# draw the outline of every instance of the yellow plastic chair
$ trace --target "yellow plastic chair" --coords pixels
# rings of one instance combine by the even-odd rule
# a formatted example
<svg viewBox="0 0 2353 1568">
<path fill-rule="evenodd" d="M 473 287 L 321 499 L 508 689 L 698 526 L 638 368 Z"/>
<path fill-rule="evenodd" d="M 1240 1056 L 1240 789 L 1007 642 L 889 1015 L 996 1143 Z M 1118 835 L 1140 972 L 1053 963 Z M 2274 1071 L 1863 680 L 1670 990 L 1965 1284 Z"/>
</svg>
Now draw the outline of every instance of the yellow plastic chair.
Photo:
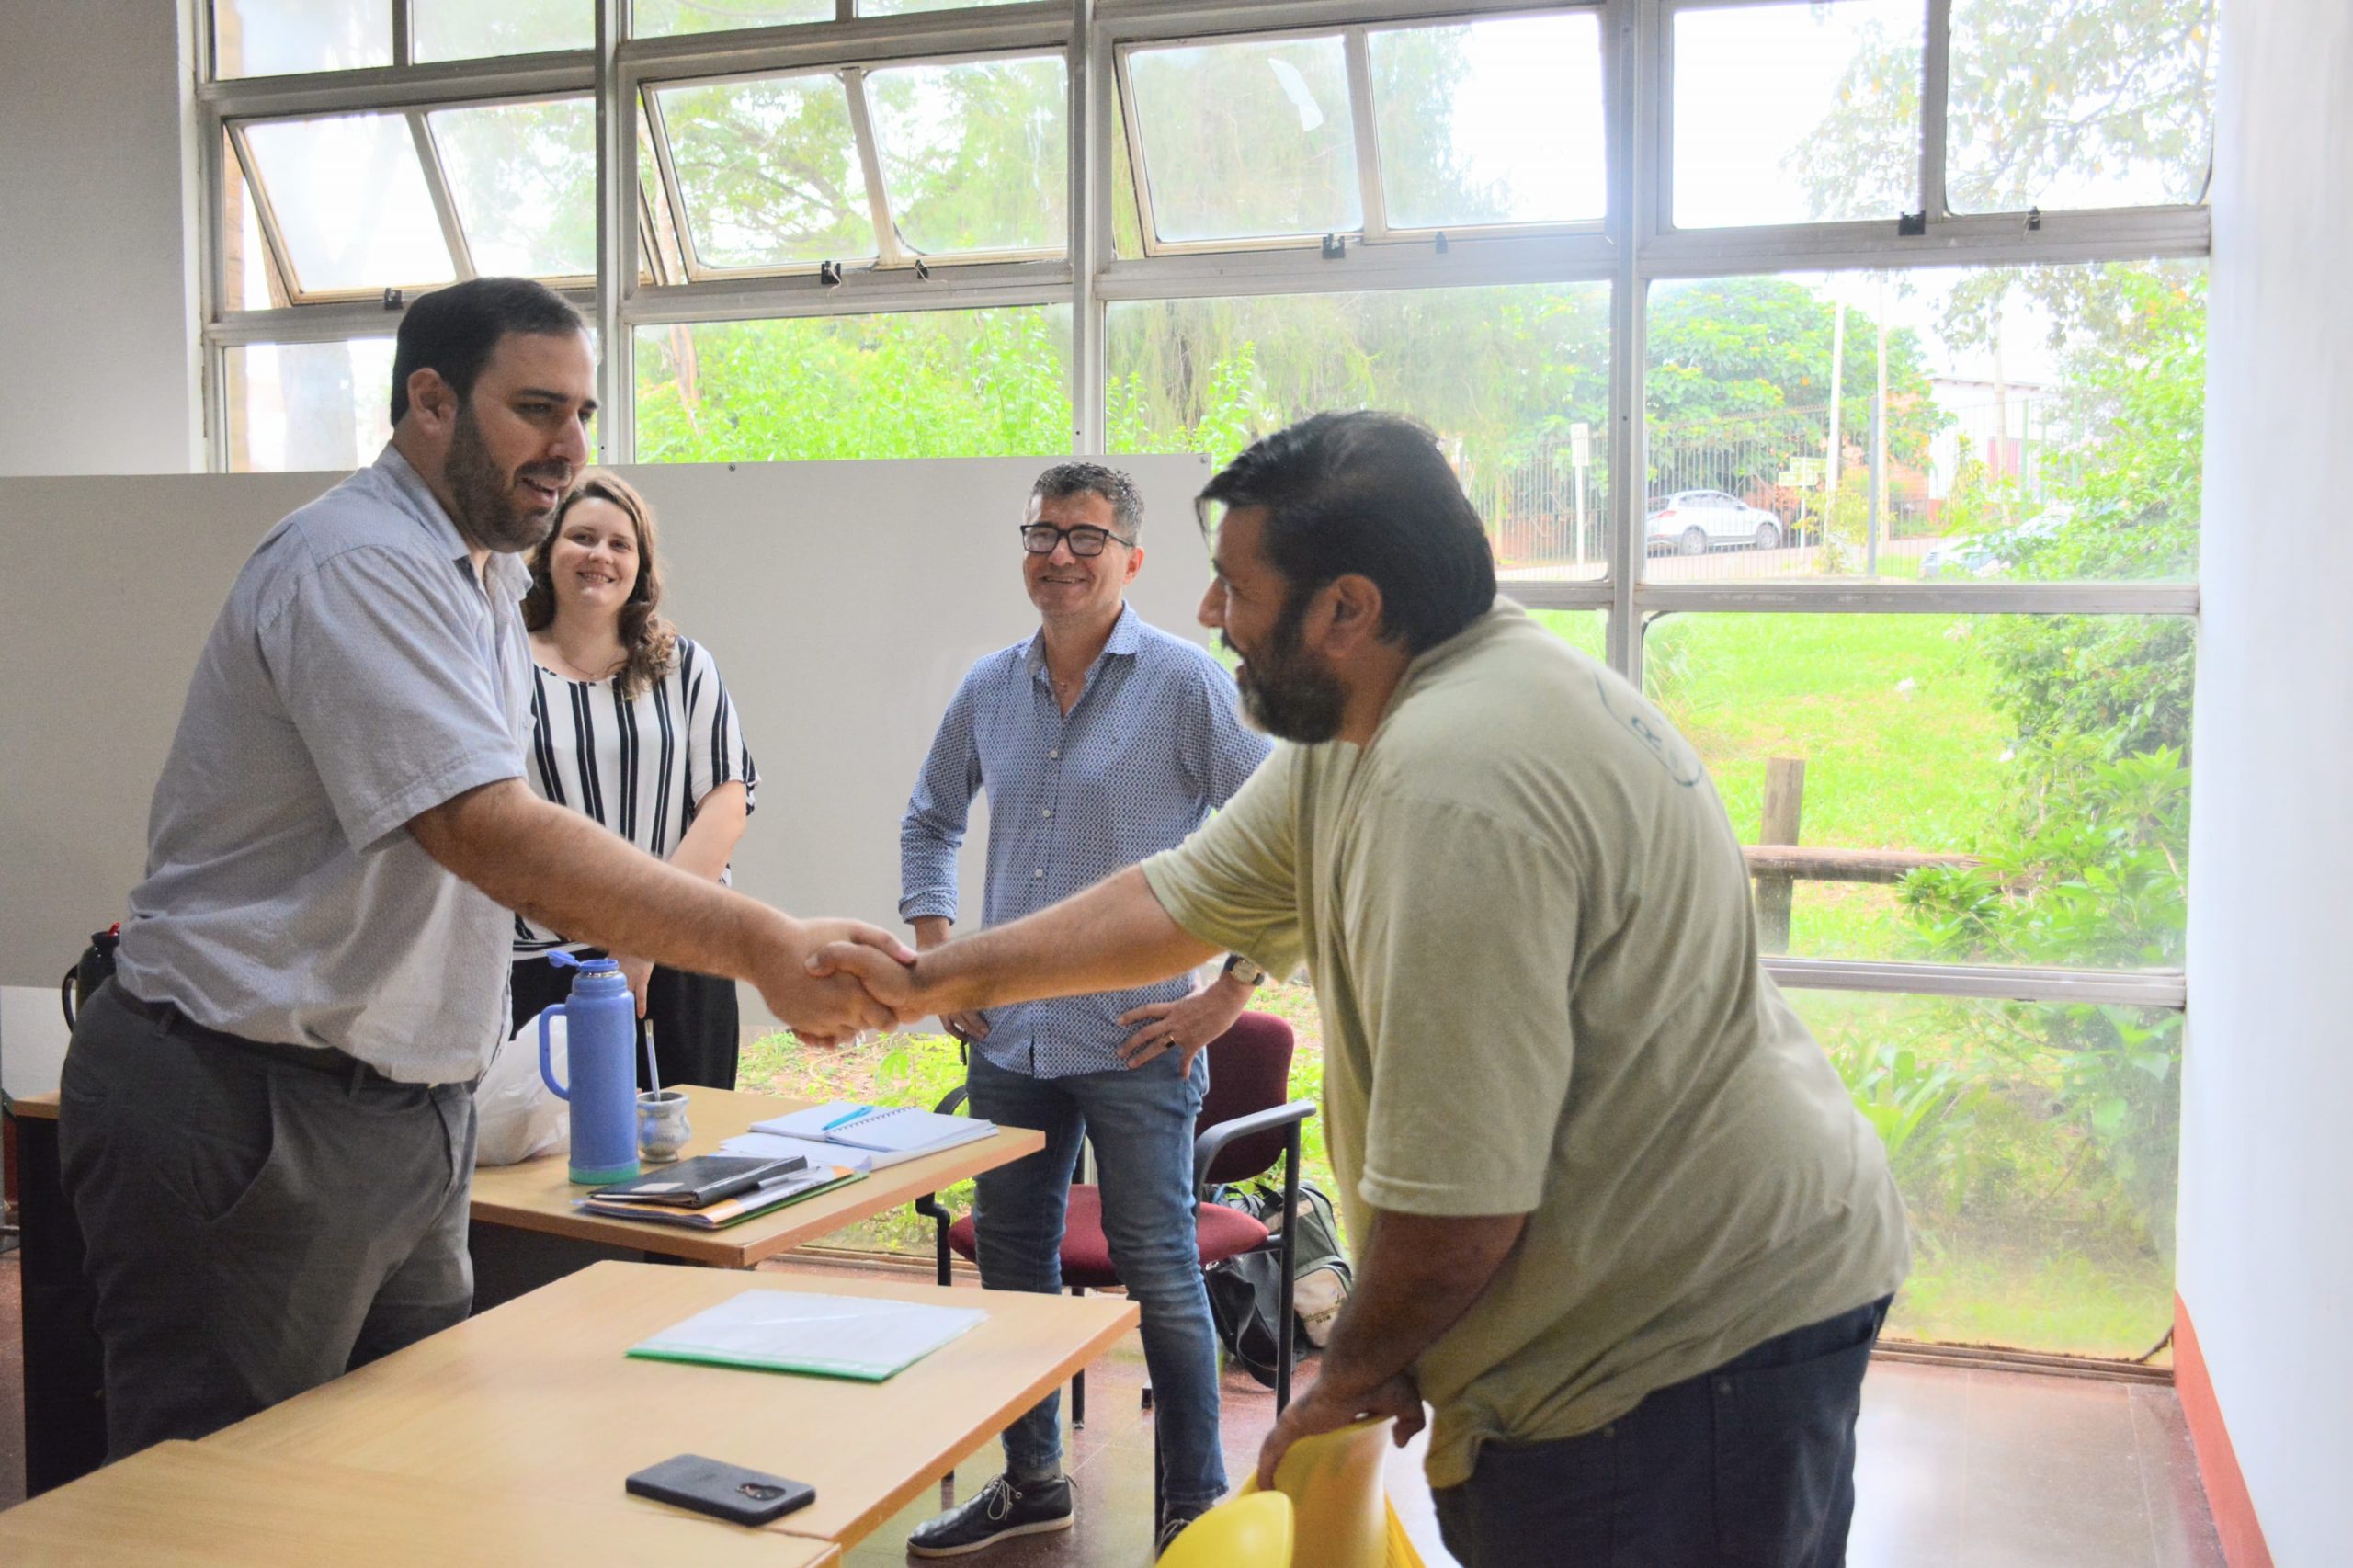
<svg viewBox="0 0 2353 1568">
<path fill-rule="evenodd" d="M 1385 1416 L 1301 1439 L 1288 1450 L 1277 1468 L 1276 1490 L 1290 1499 L 1295 1514 L 1293 1556 L 1294 1568 L 1424 1568 L 1423 1561 L 1388 1499 L 1382 1480 L 1393 1420 Z M 1241 1488 L 1244 1497 L 1257 1494 L 1254 1476 Z"/>
<path fill-rule="evenodd" d="M 1293 1561 L 1293 1504 L 1280 1492 L 1246 1494 L 1229 1499 L 1192 1520 L 1159 1559 L 1159 1568 L 1290 1568 Z"/>
</svg>

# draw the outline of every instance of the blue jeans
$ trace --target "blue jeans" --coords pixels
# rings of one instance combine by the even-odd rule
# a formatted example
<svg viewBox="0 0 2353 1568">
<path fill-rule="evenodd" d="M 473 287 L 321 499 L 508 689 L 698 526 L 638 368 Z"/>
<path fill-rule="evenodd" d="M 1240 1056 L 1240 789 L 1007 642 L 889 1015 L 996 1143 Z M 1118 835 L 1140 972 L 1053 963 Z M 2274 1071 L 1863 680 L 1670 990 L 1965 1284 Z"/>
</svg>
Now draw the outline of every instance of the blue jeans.
<svg viewBox="0 0 2353 1568">
<path fill-rule="evenodd" d="M 1766 1342 L 1705 1374 L 1653 1392 L 1626 1415 L 1595 1432 L 1547 1443 L 1483 1445 L 1470 1481 L 1433 1494 L 1442 1540 L 1465 1568 L 1574 1562 L 1583 1568 L 1842 1568 L 1854 1502 L 1855 1432 L 1863 1375 L 1891 1299 L 1882 1299 Z"/>
<path fill-rule="evenodd" d="M 971 1112 L 998 1124 L 1039 1130 L 1047 1137 L 1042 1152 L 979 1176 L 975 1216 L 979 1267 L 986 1289 L 1052 1293 L 1062 1290 L 1060 1256 L 1070 1186 L 1081 1136 L 1094 1144 L 1105 1229 L 1114 1267 L 1142 1314 L 1142 1337 L 1154 1392 L 1165 1504 L 1172 1512 L 1198 1512 L 1217 1501 L 1227 1486 L 1220 1443 L 1218 1350 L 1199 1258 L 1192 1171 L 1194 1127 L 1209 1081 L 1206 1053 L 1197 1055 L 1189 1076 L 1178 1075 L 1176 1052 L 1165 1052 L 1142 1067 L 1042 1080 L 993 1065 L 975 1051 L 968 1068 Z M 1004 1445 L 1009 1471 L 1017 1476 L 1051 1473 L 1060 1465 L 1059 1389 L 1005 1430 Z"/>
</svg>

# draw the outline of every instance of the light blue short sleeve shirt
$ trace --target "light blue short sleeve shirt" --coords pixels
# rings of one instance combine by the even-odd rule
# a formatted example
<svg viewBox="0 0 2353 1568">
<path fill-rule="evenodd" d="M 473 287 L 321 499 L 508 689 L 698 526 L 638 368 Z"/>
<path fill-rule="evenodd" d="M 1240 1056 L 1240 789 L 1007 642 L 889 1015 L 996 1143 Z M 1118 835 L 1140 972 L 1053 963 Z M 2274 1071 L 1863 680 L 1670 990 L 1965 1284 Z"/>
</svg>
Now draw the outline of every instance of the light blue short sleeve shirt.
<svg viewBox="0 0 2353 1568">
<path fill-rule="evenodd" d="M 478 1077 L 506 1033 L 509 914 L 427 856 L 404 825 L 419 813 L 483 784 L 522 776 L 529 653 L 517 607 L 528 576 L 518 556 L 493 554 L 485 584 L 475 576 L 465 541 L 417 472 L 389 445 L 376 462 L 285 519 L 263 540 L 243 569 L 200 655 L 152 808 L 146 877 L 133 892 L 118 960 L 120 983 L 143 1000 L 170 1004 L 203 1026 L 257 1040 L 341 1049 L 403 1082 L 454 1082 Z"/>
</svg>

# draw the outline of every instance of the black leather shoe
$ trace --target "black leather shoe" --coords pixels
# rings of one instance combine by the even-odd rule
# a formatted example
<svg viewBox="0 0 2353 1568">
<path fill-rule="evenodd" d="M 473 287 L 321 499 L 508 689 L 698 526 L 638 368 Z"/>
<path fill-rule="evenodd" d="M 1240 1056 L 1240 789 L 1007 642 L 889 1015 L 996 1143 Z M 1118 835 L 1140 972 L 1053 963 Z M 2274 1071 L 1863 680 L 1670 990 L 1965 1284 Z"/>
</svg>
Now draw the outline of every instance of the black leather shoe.
<svg viewBox="0 0 2353 1568">
<path fill-rule="evenodd" d="M 925 1558 L 944 1558 L 977 1552 L 1005 1539 L 1068 1529 L 1075 1512 L 1068 1476 L 1026 1487 L 1017 1486 L 1009 1476 L 999 1475 L 970 1501 L 922 1525 L 909 1536 L 906 1549 L 911 1555 Z"/>
<path fill-rule="evenodd" d="M 1165 1554 L 1176 1539 L 1199 1515 L 1194 1513 L 1165 1517 L 1161 1522 L 1155 1540 L 1155 1558 Z"/>
</svg>

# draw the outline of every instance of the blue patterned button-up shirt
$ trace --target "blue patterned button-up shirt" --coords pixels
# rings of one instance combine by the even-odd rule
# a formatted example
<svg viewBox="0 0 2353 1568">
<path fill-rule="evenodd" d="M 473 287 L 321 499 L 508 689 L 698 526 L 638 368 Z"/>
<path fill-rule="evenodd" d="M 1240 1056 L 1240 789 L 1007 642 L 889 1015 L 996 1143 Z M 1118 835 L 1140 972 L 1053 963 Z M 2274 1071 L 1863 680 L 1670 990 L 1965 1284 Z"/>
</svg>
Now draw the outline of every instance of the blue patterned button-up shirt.
<svg viewBox="0 0 2353 1568">
<path fill-rule="evenodd" d="M 1029 915 L 1183 840 L 1236 790 L 1271 750 L 1270 742 L 1241 722 L 1233 678 L 1208 652 L 1147 624 L 1125 607 L 1068 715 L 1059 710 L 1047 669 L 1042 632 L 979 661 L 967 675 L 943 717 L 902 822 L 902 917 L 955 916 L 958 905 L 957 856 L 974 794 L 985 787 L 991 805 L 983 924 L 993 926 Z M 996 1007 L 984 1014 L 991 1032 L 977 1046 L 994 1065 L 1043 1078 L 1121 1069 L 1116 1050 L 1132 1031 L 1117 1019 L 1136 1006 L 1188 995 L 1192 981 L 1180 977 L 1143 988 Z"/>
</svg>

